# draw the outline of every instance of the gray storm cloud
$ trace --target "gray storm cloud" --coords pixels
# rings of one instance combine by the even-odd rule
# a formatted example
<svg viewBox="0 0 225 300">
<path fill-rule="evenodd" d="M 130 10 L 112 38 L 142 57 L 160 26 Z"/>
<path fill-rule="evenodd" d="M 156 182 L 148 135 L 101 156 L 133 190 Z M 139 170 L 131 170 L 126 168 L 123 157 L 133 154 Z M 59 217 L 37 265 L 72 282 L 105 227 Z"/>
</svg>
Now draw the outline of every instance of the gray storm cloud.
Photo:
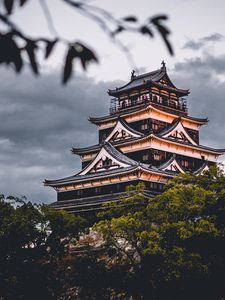
<svg viewBox="0 0 225 300">
<path fill-rule="evenodd" d="M 224 40 L 225 38 L 224 36 L 218 33 L 215 33 L 208 36 L 203 37 L 197 40 L 191 39 L 190 39 L 184 44 L 183 49 L 185 49 L 198 50 L 202 48 L 208 44 L 212 42 L 218 42 Z"/>
<path fill-rule="evenodd" d="M 69 152 L 73 146 L 79 147 L 96 143 L 98 136 L 96 127 L 88 122 L 89 115 L 100 115 L 108 113 L 109 98 L 107 94 L 107 89 L 116 85 L 116 82 L 101 83 L 95 83 L 94 78 L 82 77 L 75 77 L 73 81 L 66 87 L 60 85 L 57 75 L 49 74 L 37 79 L 27 73 L 18 76 L 9 71 L 2 71 L 0 85 L 0 118 L 1 122 L 0 131 L 0 193 L 18 195 L 25 195 L 34 202 L 47 202 L 55 200 L 55 193 L 48 188 L 43 188 L 42 181 L 46 178 L 55 178 L 76 173 L 80 166 L 80 160 Z"/>
</svg>

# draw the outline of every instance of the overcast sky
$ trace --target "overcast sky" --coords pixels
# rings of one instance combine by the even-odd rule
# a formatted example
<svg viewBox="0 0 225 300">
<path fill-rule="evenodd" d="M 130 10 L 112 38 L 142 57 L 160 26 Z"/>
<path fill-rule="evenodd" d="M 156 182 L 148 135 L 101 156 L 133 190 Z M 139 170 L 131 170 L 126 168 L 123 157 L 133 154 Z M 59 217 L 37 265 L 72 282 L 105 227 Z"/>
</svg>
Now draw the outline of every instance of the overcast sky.
<svg viewBox="0 0 225 300">
<path fill-rule="evenodd" d="M 89 115 L 98 116 L 107 114 L 110 100 L 107 94 L 107 89 L 116 87 L 130 78 L 131 66 L 124 55 L 94 24 L 72 12 L 58 0 L 46 0 L 52 13 L 55 26 L 60 34 L 73 40 L 81 40 L 92 46 L 98 54 L 100 59 L 100 65 L 90 67 L 87 73 L 78 72 L 65 88 L 60 85 L 60 77 L 63 49 L 59 47 L 43 70 L 43 75 L 35 79 L 28 68 L 22 75 L 15 75 L 12 71 L 1 66 L 0 77 L 0 193 L 17 195 L 25 195 L 34 202 L 42 202 L 47 203 L 55 201 L 56 193 L 42 184 L 44 179 L 52 179 L 75 174 L 80 168 L 80 160 L 70 153 L 71 147 L 87 146 L 97 142 L 97 128 L 87 121 Z M 224 120 L 225 106 L 225 21 L 224 16 L 225 4 L 223 0 L 212 1 L 208 0 L 192 0 L 144 1 L 113 0 L 115 1 L 91 1 L 91 3 L 106 8 L 118 17 L 136 14 L 141 21 L 155 14 L 166 13 L 169 17 L 168 26 L 172 32 L 171 39 L 175 52 L 175 57 L 170 57 L 160 37 L 150 41 L 147 37 L 128 34 L 121 37 L 132 52 L 136 67 L 144 71 L 150 71 L 159 68 L 162 60 L 166 61 L 169 74 L 176 85 L 181 88 L 189 88 L 191 92 L 188 99 L 189 114 L 198 117 L 209 117 L 210 123 L 201 130 L 201 144 L 225 149 L 225 124 Z M 38 2 L 30 0 L 24 8 L 19 10 L 14 19 L 25 31 L 35 35 L 51 35 Z"/>
</svg>

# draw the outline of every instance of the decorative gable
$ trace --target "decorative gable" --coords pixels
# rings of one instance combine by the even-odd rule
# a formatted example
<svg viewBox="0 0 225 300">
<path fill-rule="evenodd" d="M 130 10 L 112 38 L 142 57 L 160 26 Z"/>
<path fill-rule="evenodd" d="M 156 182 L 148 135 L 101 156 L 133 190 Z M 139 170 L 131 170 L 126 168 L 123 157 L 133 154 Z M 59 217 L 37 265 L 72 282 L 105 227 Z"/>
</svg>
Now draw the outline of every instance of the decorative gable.
<svg viewBox="0 0 225 300">
<path fill-rule="evenodd" d="M 185 142 L 190 143 L 193 145 L 197 145 L 197 144 L 191 137 L 188 133 L 183 126 L 181 122 L 178 122 L 177 125 L 170 130 L 161 135 L 163 136 L 161 137 L 174 139 Z"/>
<path fill-rule="evenodd" d="M 127 162 L 124 162 L 118 159 L 108 152 L 104 146 L 103 146 L 98 154 L 92 162 L 79 173 L 79 175 L 84 175 L 97 172 L 109 170 L 123 167 L 127 167 L 131 166 L 131 164 Z"/>
<path fill-rule="evenodd" d="M 173 159 L 169 160 L 170 161 L 166 163 L 159 168 L 163 171 L 169 171 L 181 173 L 185 173 L 185 172 L 182 168 L 178 163 L 174 157 Z"/>
<path fill-rule="evenodd" d="M 194 172 L 194 174 L 198 175 L 202 175 L 204 172 L 209 170 L 209 167 L 207 163 L 204 163 L 199 169 Z"/>
<path fill-rule="evenodd" d="M 115 133 L 110 140 L 111 141 L 116 141 L 125 139 L 129 139 L 133 137 L 132 135 L 127 132 L 128 131 L 122 130 L 121 129 L 116 132 Z"/>
<path fill-rule="evenodd" d="M 136 131 L 131 128 L 129 128 L 127 124 L 123 121 L 119 119 L 116 125 L 112 131 L 109 135 L 104 141 L 113 142 L 121 140 L 126 140 L 126 139 L 142 137 L 142 134 Z"/>
</svg>

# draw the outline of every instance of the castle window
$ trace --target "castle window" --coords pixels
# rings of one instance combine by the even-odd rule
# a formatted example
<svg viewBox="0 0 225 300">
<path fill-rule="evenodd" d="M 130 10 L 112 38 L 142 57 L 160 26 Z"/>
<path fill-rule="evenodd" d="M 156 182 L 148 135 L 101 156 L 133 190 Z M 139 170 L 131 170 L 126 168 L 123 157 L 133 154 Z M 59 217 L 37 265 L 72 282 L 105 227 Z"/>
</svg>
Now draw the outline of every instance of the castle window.
<svg viewBox="0 0 225 300">
<path fill-rule="evenodd" d="M 159 188 L 158 183 L 154 182 L 150 182 L 150 188 L 156 190 Z"/>
<path fill-rule="evenodd" d="M 153 150 L 153 156 L 154 160 L 159 161 L 163 160 L 164 158 L 165 160 L 166 155 L 165 157 L 165 152 L 163 152 L 159 150 L 155 150 L 157 149 Z"/>
<path fill-rule="evenodd" d="M 152 96 L 152 101 L 154 102 L 158 102 L 158 97 L 155 95 Z"/>
<path fill-rule="evenodd" d="M 95 193 L 98 194 L 101 192 L 101 188 L 100 187 L 96 187 L 95 189 Z"/>
<path fill-rule="evenodd" d="M 189 162 L 187 160 L 183 160 L 182 159 L 181 164 L 183 167 L 188 167 L 189 166 Z"/>
<path fill-rule="evenodd" d="M 163 188 L 163 184 L 159 184 L 158 186 L 159 190 L 162 190 Z"/>
<path fill-rule="evenodd" d="M 154 123 L 152 123 L 152 129 L 154 130 L 158 130 L 159 126 L 158 124 Z"/>
<path fill-rule="evenodd" d="M 143 161 L 147 161 L 149 158 L 148 154 L 144 154 L 143 157 Z"/>
<path fill-rule="evenodd" d="M 77 190 L 77 194 L 78 196 L 82 196 L 83 194 L 83 190 Z"/>
<path fill-rule="evenodd" d="M 148 124 L 146 123 L 141 125 L 141 130 L 147 130 L 148 128 Z"/>
</svg>

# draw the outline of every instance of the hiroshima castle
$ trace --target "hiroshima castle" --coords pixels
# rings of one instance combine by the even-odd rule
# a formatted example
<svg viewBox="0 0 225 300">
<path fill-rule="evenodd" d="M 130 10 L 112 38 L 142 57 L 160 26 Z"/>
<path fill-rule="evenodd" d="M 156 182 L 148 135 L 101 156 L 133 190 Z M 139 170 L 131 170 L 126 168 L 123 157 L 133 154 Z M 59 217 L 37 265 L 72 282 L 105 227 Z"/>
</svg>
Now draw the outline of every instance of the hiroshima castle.
<svg viewBox="0 0 225 300">
<path fill-rule="evenodd" d="M 160 69 L 140 75 L 136 75 L 132 72 L 130 81 L 123 86 L 108 90 L 108 94 L 112 97 L 109 114 L 101 117 L 90 117 L 89 121 L 98 127 L 99 135 L 99 143 L 83 148 L 73 148 L 72 153 L 80 156 L 82 164 L 82 170 L 78 173 L 68 177 L 55 180 L 45 180 L 43 184 L 54 188 L 57 193 L 57 201 L 52 204 L 53 208 L 82 213 L 99 210 L 102 203 L 115 200 L 126 191 L 126 186 L 135 185 L 140 182 L 144 183 L 146 196 L 150 197 L 162 192 L 164 184 L 169 180 L 180 173 L 189 172 L 196 174 L 200 173 L 216 162 L 219 156 L 225 154 L 225 149 L 216 149 L 201 145 L 199 141 L 199 131 L 202 125 L 208 124 L 208 119 L 189 116 L 185 97 L 189 95 L 189 90 L 177 88 L 169 77 L 164 61 Z"/>
</svg>

